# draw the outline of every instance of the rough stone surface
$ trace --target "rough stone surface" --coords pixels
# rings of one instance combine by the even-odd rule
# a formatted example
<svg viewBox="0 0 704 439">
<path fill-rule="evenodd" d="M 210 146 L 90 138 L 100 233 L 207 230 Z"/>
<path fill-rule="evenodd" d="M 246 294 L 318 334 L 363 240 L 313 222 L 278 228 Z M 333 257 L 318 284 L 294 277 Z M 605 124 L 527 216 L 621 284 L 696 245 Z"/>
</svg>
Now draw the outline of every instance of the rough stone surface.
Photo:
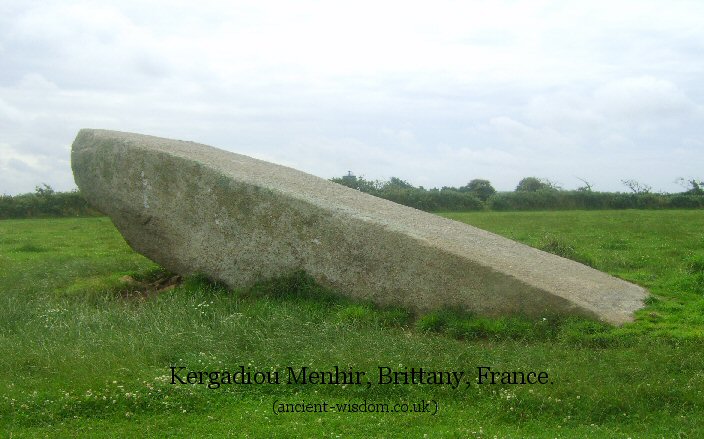
<svg viewBox="0 0 704 439">
<path fill-rule="evenodd" d="M 85 129 L 80 131 L 72 148 L 72 166 L 77 185 L 89 202 L 109 216 L 131 246 L 140 253 L 178 274 L 202 273 L 236 288 L 303 269 L 320 282 L 346 295 L 423 311 L 445 307 L 458 307 L 484 315 L 525 314 L 536 317 L 555 314 L 582 314 L 617 324 L 631 320 L 633 312 L 642 306 L 646 290 L 581 264 L 549 254 L 471 226 L 380 199 L 296 170 L 195 143 L 121 132 Z"/>
</svg>

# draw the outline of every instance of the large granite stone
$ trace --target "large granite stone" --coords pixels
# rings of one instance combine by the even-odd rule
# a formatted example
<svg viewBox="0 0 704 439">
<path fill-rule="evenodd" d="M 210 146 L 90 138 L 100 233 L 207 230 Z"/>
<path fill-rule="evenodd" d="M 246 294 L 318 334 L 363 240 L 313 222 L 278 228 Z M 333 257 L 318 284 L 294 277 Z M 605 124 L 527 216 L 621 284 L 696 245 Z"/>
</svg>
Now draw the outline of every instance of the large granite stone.
<svg viewBox="0 0 704 439">
<path fill-rule="evenodd" d="M 349 296 L 421 310 L 458 307 L 484 315 L 525 314 L 536 317 L 554 314 L 582 314 L 617 324 L 631 320 L 633 312 L 642 306 L 646 292 L 640 287 L 578 263 L 527 246 L 465 224 L 383 200 L 296 170 L 195 143 L 121 132 L 81 129 L 72 148 L 72 165 L 76 183 L 89 202 L 108 215 L 133 249 L 178 274 L 202 273 L 236 288 L 303 269 L 319 282 Z"/>
</svg>

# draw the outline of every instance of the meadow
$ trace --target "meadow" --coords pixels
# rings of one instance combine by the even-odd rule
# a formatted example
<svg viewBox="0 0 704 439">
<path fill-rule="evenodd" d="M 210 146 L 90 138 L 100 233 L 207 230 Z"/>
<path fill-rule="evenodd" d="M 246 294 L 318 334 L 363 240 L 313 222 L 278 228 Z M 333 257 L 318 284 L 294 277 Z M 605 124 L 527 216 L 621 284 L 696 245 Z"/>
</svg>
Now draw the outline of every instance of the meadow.
<svg viewBox="0 0 704 439">
<path fill-rule="evenodd" d="M 159 266 L 132 251 L 106 217 L 10 220 L 0 220 L 0 437 L 417 437 L 536 438 L 621 437 L 704 437 L 704 210 L 613 210 L 599 211 L 440 213 L 447 216 L 589 265 L 645 287 L 652 293 L 634 322 L 617 328 L 581 318 L 548 316 L 535 320 L 517 317 L 490 319 L 446 309 L 421 316 L 402 309 L 380 309 L 368 303 L 345 299 L 316 284 L 304 273 L 288 273 L 245 290 L 231 291 L 200 276 L 189 277 L 174 288 L 158 291 L 160 280 L 171 278 Z M 336 366 L 376 376 L 380 366 L 399 370 L 467 371 L 469 386 L 423 384 L 373 385 L 286 384 L 230 384 L 211 389 L 207 384 L 173 384 L 172 366 L 197 371 L 245 370 L 284 373 L 288 367 L 330 371 Z M 277 404 L 361 404 L 365 407 L 424 407 L 431 403 L 431 412 L 342 412 L 276 413 Z M 479 366 L 508 371 L 543 371 L 551 377 L 548 384 L 478 384 L 475 380 Z"/>
</svg>

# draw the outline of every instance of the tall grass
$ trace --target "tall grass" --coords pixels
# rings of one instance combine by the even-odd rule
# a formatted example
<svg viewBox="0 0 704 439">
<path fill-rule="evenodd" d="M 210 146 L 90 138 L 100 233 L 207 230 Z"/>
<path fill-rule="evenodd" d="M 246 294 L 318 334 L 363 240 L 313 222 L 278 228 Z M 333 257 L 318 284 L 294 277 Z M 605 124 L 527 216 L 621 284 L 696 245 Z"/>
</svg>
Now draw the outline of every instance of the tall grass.
<svg viewBox="0 0 704 439">
<path fill-rule="evenodd" d="M 232 291 L 196 275 L 174 289 L 158 294 L 141 294 L 128 279 L 150 280 L 163 274 L 155 264 L 132 252 L 106 218 L 0 221 L 0 371 L 0 427 L 3 437 L 71 436 L 108 437 L 156 436 L 199 437 L 230 435 L 260 437 L 323 436 L 548 437 L 699 437 L 703 432 L 704 353 L 700 285 L 701 212 L 595 212 L 462 214 L 461 219 L 536 245 L 558 242 L 551 248 L 589 258 L 595 266 L 651 288 L 656 296 L 633 324 L 618 328 L 582 319 L 489 319 L 446 309 L 423 316 L 344 299 L 314 283 L 304 272 L 264 282 L 246 290 Z M 217 370 L 250 367 L 260 370 L 284 370 L 290 366 L 331 370 L 335 365 L 374 374 L 379 366 L 465 371 L 473 376 L 468 389 L 428 385 L 233 385 L 212 389 L 202 385 L 171 385 L 169 366 L 182 366 L 194 370 Z M 276 416 L 270 409 L 275 401 L 308 401 L 396 403 L 435 400 L 441 408 L 437 415 L 389 413 L 300 413 Z M 496 370 L 546 370 L 554 385 L 475 385 L 476 367 L 489 366 Z"/>
</svg>

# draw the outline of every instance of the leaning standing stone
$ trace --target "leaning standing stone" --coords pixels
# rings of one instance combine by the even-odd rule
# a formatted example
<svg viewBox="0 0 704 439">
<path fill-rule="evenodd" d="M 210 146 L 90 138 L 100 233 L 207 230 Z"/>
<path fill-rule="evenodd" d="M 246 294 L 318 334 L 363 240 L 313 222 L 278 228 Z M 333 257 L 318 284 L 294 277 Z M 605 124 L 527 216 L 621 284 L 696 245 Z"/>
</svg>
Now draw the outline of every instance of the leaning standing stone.
<svg viewBox="0 0 704 439">
<path fill-rule="evenodd" d="M 296 170 L 200 144 L 121 132 L 81 129 L 72 147 L 72 165 L 77 186 L 90 203 L 108 215 L 133 249 L 178 274 L 203 273 L 234 288 L 248 286 L 258 281 L 303 269 L 321 283 L 349 296 L 423 311 L 455 306 L 484 315 L 524 314 L 534 316 L 559 313 L 586 315 L 617 324 L 632 320 L 633 312 L 641 307 L 646 293 L 642 288 L 573 261 L 549 254 L 479 229 L 369 195 Z"/>
</svg>

